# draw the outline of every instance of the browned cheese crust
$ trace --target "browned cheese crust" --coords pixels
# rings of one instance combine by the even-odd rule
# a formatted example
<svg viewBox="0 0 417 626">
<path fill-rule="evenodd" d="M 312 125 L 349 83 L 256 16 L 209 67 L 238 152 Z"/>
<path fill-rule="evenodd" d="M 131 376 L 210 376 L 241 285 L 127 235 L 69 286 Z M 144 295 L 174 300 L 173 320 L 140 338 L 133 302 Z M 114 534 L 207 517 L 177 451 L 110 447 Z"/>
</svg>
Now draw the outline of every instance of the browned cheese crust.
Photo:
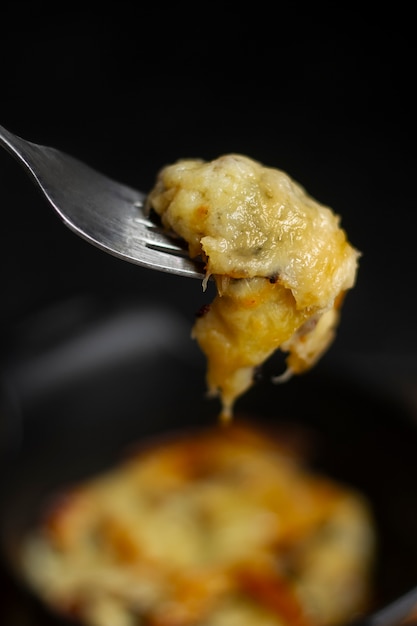
<svg viewBox="0 0 417 626">
<path fill-rule="evenodd" d="M 278 348 L 287 353 L 287 370 L 278 380 L 283 381 L 312 367 L 332 343 L 339 320 L 340 308 L 345 294 L 355 283 L 359 252 L 350 245 L 335 213 L 312 198 L 301 186 L 280 170 L 267 167 L 242 155 L 230 154 L 209 162 L 198 160 L 181 160 L 162 169 L 148 198 L 148 207 L 158 213 L 164 226 L 180 235 L 188 244 L 191 257 L 202 257 L 206 267 L 206 278 L 213 276 L 217 289 L 217 295 L 205 314 L 196 319 L 193 334 L 206 356 L 208 365 L 207 376 L 208 389 L 214 395 L 219 395 L 222 403 L 222 416 L 226 421 L 232 416 L 234 403 L 253 383 L 254 373 Z"/>
<path fill-rule="evenodd" d="M 235 422 L 231 424 L 151 444 L 120 465 L 63 493 L 46 515 L 40 527 L 29 534 L 22 553 L 22 566 L 28 581 L 42 598 L 57 611 L 75 617 L 89 626 L 300 626 L 333 626 L 344 624 L 368 605 L 374 547 L 374 532 L 368 502 L 356 491 L 308 469 L 302 456 L 269 432 Z"/>
</svg>

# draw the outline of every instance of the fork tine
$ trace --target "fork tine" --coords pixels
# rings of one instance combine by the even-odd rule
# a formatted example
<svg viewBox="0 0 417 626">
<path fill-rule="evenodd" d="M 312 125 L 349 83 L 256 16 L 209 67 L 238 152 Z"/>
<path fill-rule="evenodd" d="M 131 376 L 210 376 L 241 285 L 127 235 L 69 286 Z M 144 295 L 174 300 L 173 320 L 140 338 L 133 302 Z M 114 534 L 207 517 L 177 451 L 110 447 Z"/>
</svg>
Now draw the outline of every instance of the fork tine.
<svg viewBox="0 0 417 626">
<path fill-rule="evenodd" d="M 186 250 L 182 247 L 169 240 L 166 236 L 163 236 L 156 232 L 148 231 L 143 239 L 148 247 L 152 249 L 174 255 L 183 257 L 188 259 L 188 254 Z"/>
<path fill-rule="evenodd" d="M 144 201 L 145 197 L 143 193 L 111 179 L 71 156 L 55 149 L 29 142 L 17 136 L 0 126 L 0 145 L 15 157 L 31 176 L 66 226 L 82 238 L 106 252 L 124 260 L 152 269 L 194 278 L 204 279 L 204 269 L 202 265 L 192 260 L 181 245 L 181 240 L 172 238 L 144 212 Z"/>
<path fill-rule="evenodd" d="M 140 239 L 150 248 L 154 250 L 183 257 L 188 259 L 189 255 L 186 247 L 186 243 L 175 233 L 168 232 L 154 222 L 145 212 L 144 206 L 143 202 L 136 202 L 135 206 L 138 210 L 138 214 L 135 218 L 135 222 L 142 227 L 140 230 Z"/>
</svg>

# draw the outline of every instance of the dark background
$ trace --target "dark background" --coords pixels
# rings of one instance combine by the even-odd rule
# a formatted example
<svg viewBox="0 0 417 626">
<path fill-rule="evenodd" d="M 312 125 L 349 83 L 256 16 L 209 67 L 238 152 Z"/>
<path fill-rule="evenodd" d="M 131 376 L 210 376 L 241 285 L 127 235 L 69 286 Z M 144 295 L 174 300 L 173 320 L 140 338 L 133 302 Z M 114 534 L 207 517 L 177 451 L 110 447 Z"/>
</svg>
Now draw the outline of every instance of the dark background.
<svg viewBox="0 0 417 626">
<path fill-rule="evenodd" d="M 348 294 L 336 343 L 322 360 L 325 366 L 335 360 L 386 385 L 407 379 L 409 397 L 417 404 L 416 259 L 416 49 L 412 14 L 398 5 L 366 14 L 347 5 L 307 9 L 298 3 L 252 4 L 122 3 L 52 7 L 48 2 L 4 2 L 0 10 L 0 124 L 27 139 L 64 150 L 114 178 L 146 192 L 152 187 L 158 168 L 181 157 L 215 158 L 223 153 L 238 152 L 288 172 L 314 196 L 340 214 L 351 243 L 362 252 L 356 287 Z M 51 326 L 56 312 L 61 320 L 67 301 L 93 297 L 103 303 L 129 299 L 146 304 L 155 301 L 180 313 L 191 325 L 196 311 L 207 300 L 199 282 L 154 272 L 120 261 L 90 246 L 63 226 L 21 167 L 4 151 L 0 149 L 0 264 L 1 270 L 0 357 L 8 358 L 14 345 L 25 352 L 25 324 L 41 310 L 52 306 Z M 1 582 L 4 598 L 9 595 L 8 583 Z M 23 617 L 12 624 L 26 624 Z M 9 613 L 16 615 L 15 603 Z"/>
<path fill-rule="evenodd" d="M 145 191 L 152 187 L 158 168 L 181 157 L 214 158 L 225 152 L 240 152 L 292 174 L 315 197 L 339 213 L 350 240 L 362 253 L 356 288 L 349 294 L 337 342 L 338 350 L 416 352 L 417 346 L 415 327 L 415 168 L 415 37 L 409 32 L 413 17 L 402 12 L 366 16 L 347 10 L 306 13 L 297 3 L 291 10 L 284 5 L 201 5 L 200 9 L 179 3 L 139 7 L 131 3 L 51 9 L 44 3 L 15 2 L 2 5 L 0 123 L 23 137 L 67 151 L 114 178 Z M 78 239 L 61 224 L 26 175 L 5 151 L 0 152 L 2 302 L 0 310 L 3 331 L 37 306 L 81 292 L 126 293 L 145 299 L 156 296 L 182 309 L 191 321 L 203 298 L 199 283 L 143 270 L 110 257 Z"/>
</svg>

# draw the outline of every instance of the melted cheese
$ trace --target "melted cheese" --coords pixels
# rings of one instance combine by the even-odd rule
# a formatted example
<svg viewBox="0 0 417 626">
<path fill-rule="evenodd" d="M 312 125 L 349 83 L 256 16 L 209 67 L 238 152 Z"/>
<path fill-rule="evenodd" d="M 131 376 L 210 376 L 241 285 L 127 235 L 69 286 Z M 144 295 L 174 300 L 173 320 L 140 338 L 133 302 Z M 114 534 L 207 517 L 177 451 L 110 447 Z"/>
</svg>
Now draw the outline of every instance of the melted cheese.
<svg viewBox="0 0 417 626">
<path fill-rule="evenodd" d="M 255 372 L 278 348 L 288 353 L 286 373 L 276 380 L 286 380 L 291 374 L 304 372 L 314 365 L 333 341 L 344 294 L 355 284 L 359 253 L 349 243 L 338 216 L 329 208 L 317 202 L 297 183 L 281 170 L 267 167 L 242 155 L 230 154 L 209 162 L 198 160 L 181 160 L 160 170 L 154 189 L 148 195 L 148 206 L 159 214 L 165 227 L 176 232 L 188 243 L 190 256 L 204 258 L 207 278 L 213 275 L 218 295 L 203 316 L 198 317 L 193 329 L 193 335 L 207 357 L 207 383 L 211 394 L 221 396 L 223 420 L 230 419 L 236 399 L 252 386 Z"/>
<path fill-rule="evenodd" d="M 26 578 L 42 599 L 55 610 L 91 626 L 133 626 L 140 623 L 162 626 L 334 626 L 346 623 L 368 606 L 375 538 L 371 513 L 367 501 L 357 492 L 307 468 L 302 456 L 276 434 L 236 422 L 226 429 L 219 427 L 150 444 L 120 465 L 59 494 L 39 526 L 29 533 L 22 549 L 22 566 Z"/>
</svg>

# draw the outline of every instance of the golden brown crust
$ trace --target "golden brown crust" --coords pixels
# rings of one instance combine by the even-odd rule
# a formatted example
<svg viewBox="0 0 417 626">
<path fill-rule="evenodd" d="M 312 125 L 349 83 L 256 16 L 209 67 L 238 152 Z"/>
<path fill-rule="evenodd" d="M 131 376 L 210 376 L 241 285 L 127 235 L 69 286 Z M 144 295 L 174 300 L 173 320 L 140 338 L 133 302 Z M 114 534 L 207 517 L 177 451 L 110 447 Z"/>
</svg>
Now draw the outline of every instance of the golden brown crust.
<svg viewBox="0 0 417 626">
<path fill-rule="evenodd" d="M 226 428 L 219 427 L 152 444 L 116 468 L 75 488 L 49 510 L 40 529 L 30 535 L 23 551 L 23 564 L 26 575 L 39 594 L 58 610 L 75 614 L 91 626 L 133 626 L 139 623 L 161 626 L 220 626 L 231 623 L 241 626 L 331 626 L 343 623 L 365 606 L 368 598 L 373 548 L 373 529 L 368 505 L 356 492 L 325 477 L 307 470 L 302 459 L 290 446 L 268 432 L 245 425 L 234 423 Z"/>
<path fill-rule="evenodd" d="M 293 373 L 300 373 L 312 367 L 332 343 L 339 320 L 341 300 L 348 289 L 354 285 L 359 254 L 348 242 L 337 215 L 329 208 L 317 202 L 297 183 L 281 170 L 267 167 L 242 155 L 229 154 L 209 162 L 198 160 L 181 160 L 162 169 L 148 197 L 148 206 L 159 214 L 165 227 L 176 232 L 188 243 L 190 256 L 201 256 L 205 260 L 207 276 L 213 276 L 217 289 L 217 297 L 205 314 L 197 318 L 192 332 L 208 360 L 207 382 L 210 393 L 221 397 L 223 418 L 230 419 L 235 402 L 253 383 L 254 370 L 279 348 L 288 353 L 286 379 Z"/>
</svg>

